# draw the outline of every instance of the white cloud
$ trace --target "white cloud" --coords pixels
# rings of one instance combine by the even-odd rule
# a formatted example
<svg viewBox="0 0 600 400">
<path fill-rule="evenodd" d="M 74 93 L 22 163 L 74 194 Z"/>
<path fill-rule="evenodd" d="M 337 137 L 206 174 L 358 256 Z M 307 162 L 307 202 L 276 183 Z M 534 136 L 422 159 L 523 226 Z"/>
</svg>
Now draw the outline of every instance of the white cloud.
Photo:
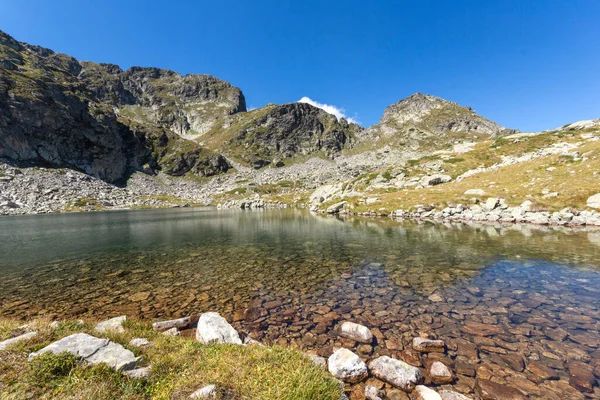
<svg viewBox="0 0 600 400">
<path fill-rule="evenodd" d="M 344 118 L 350 122 L 359 124 L 359 121 L 352 117 L 345 116 L 345 108 L 340 108 L 335 106 L 317 102 L 308 97 L 304 96 L 297 102 L 302 103 L 306 103 L 319 108 L 335 116 L 339 119 L 340 118 Z"/>
</svg>

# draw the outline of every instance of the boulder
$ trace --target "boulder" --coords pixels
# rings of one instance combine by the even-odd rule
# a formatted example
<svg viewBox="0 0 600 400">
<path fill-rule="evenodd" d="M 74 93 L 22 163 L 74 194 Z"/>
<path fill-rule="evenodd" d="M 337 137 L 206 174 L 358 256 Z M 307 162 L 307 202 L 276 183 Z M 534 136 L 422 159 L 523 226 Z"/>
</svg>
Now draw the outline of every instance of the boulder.
<svg viewBox="0 0 600 400">
<path fill-rule="evenodd" d="M 500 201 L 498 198 L 493 198 L 493 197 L 487 199 L 483 206 L 484 209 L 488 211 L 492 211 L 493 210 L 499 205 Z"/>
<path fill-rule="evenodd" d="M 373 336 L 370 330 L 365 326 L 351 322 L 343 322 L 340 328 L 340 335 L 346 338 L 354 340 L 360 342 L 368 344 L 372 342 Z"/>
<path fill-rule="evenodd" d="M 121 333 L 125 331 L 123 324 L 126 320 L 126 316 L 118 316 L 120 317 L 115 317 L 103 322 L 98 323 L 95 328 L 96 331 L 102 333 L 109 331 L 113 331 Z"/>
<path fill-rule="evenodd" d="M 216 385 L 212 384 L 210 384 L 199 389 L 190 395 L 191 400 L 192 399 L 216 399 L 217 397 L 217 389 Z"/>
<path fill-rule="evenodd" d="M 368 373 L 365 363 L 354 353 L 349 350 L 342 348 L 340 348 L 331 355 L 328 360 L 328 370 L 335 377 L 346 382 L 358 382 L 367 377 Z"/>
<path fill-rule="evenodd" d="M 374 376 L 400 389 L 408 392 L 413 390 L 415 386 L 423 382 L 423 377 L 419 369 L 400 360 L 393 359 L 387 356 L 382 356 L 372 360 L 369 364 L 369 369 Z"/>
<path fill-rule="evenodd" d="M 451 383 L 453 380 L 453 375 L 449 368 L 446 365 L 439 361 L 434 361 L 431 365 L 429 369 L 429 374 L 431 379 L 434 383 L 442 385 Z"/>
<path fill-rule="evenodd" d="M 445 343 L 441 340 L 433 340 L 419 337 L 415 337 L 412 342 L 412 346 L 414 350 L 421 352 L 425 352 L 430 353 L 428 352 L 444 353 L 445 349 Z"/>
<path fill-rule="evenodd" d="M 181 334 L 179 330 L 175 327 L 173 327 L 162 332 L 162 334 L 169 336 L 180 336 Z"/>
<path fill-rule="evenodd" d="M 525 400 L 529 397 L 524 395 L 518 390 L 509 386 L 500 384 L 484 379 L 477 379 L 475 389 L 482 400 Z"/>
<path fill-rule="evenodd" d="M 594 195 L 589 197 L 586 202 L 587 207 L 598 209 L 600 209 L 600 193 Z"/>
<path fill-rule="evenodd" d="M 4 350 L 9 346 L 22 341 L 31 339 L 37 335 L 37 332 L 28 332 L 23 334 L 0 342 L 0 350 Z"/>
<path fill-rule="evenodd" d="M 413 393 L 415 400 L 442 400 L 441 396 L 434 390 L 422 385 L 417 385 L 414 390 Z"/>
<path fill-rule="evenodd" d="M 197 340 L 202 343 L 208 343 L 215 342 L 217 343 L 242 344 L 242 342 L 237 331 L 221 316 L 215 312 L 209 312 L 201 315 L 198 324 L 196 335 Z"/>
<path fill-rule="evenodd" d="M 347 202 L 345 201 L 344 201 L 334 204 L 327 208 L 326 212 L 329 214 L 333 214 L 337 213 L 346 206 Z"/>
<path fill-rule="evenodd" d="M 134 369 L 136 365 L 137 360 L 134 354 L 119 344 L 112 342 L 107 339 L 102 339 L 83 333 L 78 333 L 66 337 L 58 341 L 53 343 L 38 351 L 30 354 L 29 361 L 41 354 L 50 352 L 56 354 L 63 352 L 67 352 L 89 363 L 94 364 L 104 363 L 116 370 L 121 370 L 125 371 Z"/>
<path fill-rule="evenodd" d="M 421 185 L 424 186 L 433 186 L 449 182 L 453 179 L 448 175 L 436 174 L 435 175 L 425 176 L 421 181 Z"/>
<path fill-rule="evenodd" d="M 152 324 L 153 329 L 157 331 L 164 331 L 175 327 L 176 328 L 181 329 L 186 327 L 190 325 L 191 321 L 191 317 L 184 317 L 182 318 L 164 321 L 159 321 Z"/>
</svg>

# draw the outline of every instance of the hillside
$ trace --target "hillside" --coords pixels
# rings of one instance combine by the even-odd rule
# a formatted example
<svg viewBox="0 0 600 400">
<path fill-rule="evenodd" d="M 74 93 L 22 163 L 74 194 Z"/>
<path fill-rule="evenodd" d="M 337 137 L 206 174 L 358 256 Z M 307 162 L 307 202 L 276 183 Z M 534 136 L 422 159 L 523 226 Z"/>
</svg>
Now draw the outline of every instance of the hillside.
<svg viewBox="0 0 600 400">
<path fill-rule="evenodd" d="M 184 75 L 166 69 L 134 67 L 124 70 L 115 65 L 81 61 L 48 49 L 16 41 L 6 33 L 0 32 L 0 213 L 5 214 L 218 204 L 228 207 L 281 205 L 309 206 L 324 211 L 335 202 L 346 201 L 345 212 L 389 215 L 393 210 L 467 203 L 495 196 L 513 205 L 528 200 L 539 210 L 556 210 L 566 207 L 588 208 L 587 198 L 600 191 L 597 160 L 599 121 L 584 121 L 545 132 L 525 134 L 504 127 L 456 103 L 419 92 L 385 108 L 379 123 L 367 129 L 306 103 L 270 104 L 248 112 L 242 90 L 211 75 Z M 469 190 L 480 195 L 465 195 Z"/>
</svg>

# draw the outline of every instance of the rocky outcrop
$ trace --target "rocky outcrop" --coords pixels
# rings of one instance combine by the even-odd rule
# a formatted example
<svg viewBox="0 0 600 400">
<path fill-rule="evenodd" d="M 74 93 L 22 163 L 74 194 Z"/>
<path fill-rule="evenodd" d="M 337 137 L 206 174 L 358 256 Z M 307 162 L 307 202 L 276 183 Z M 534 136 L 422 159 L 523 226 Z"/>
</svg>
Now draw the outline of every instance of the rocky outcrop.
<svg viewBox="0 0 600 400">
<path fill-rule="evenodd" d="M 160 169 L 171 175 L 182 175 L 190 171 L 201 176 L 208 176 L 227 171 L 230 167 L 223 157 L 201 148 L 198 144 L 181 138 L 177 133 L 188 133 L 184 128 L 176 129 L 177 120 L 172 113 L 193 113 L 192 126 L 205 118 L 206 113 L 197 112 L 198 108 L 210 108 L 211 119 L 246 109 L 241 91 L 222 81 L 206 75 L 182 77 L 171 71 L 138 68 L 122 71 L 116 66 L 82 63 L 71 57 L 51 50 L 18 42 L 0 30 L 0 52 L 3 60 L 0 66 L 0 155 L 16 164 L 74 168 L 109 182 L 124 182 L 132 171 L 143 171 L 151 174 Z M 144 106 L 153 109 L 153 114 L 146 113 Z"/>
<path fill-rule="evenodd" d="M 357 135 L 363 129 L 357 125 L 336 117 L 318 108 L 306 103 L 290 103 L 281 105 L 271 105 L 246 113 L 241 113 L 225 119 L 222 125 L 216 126 L 201 139 L 212 148 L 221 148 L 229 156 L 258 169 L 271 165 L 279 168 L 285 164 L 284 159 L 321 153 L 331 157 L 353 144 Z"/>
<path fill-rule="evenodd" d="M 45 347 L 38 351 L 30 354 L 29 358 L 30 360 L 44 353 L 51 353 L 58 354 L 64 352 L 71 354 L 91 364 L 97 364 L 104 363 L 116 370 L 122 371 L 126 371 L 134 369 L 138 360 L 133 353 L 117 343 L 104 339 L 99 338 L 83 333 L 78 333 L 66 337 Z"/>
<path fill-rule="evenodd" d="M 441 149 L 452 145 L 486 139 L 500 135 L 508 134 L 513 132 L 477 114 L 469 107 L 463 107 L 455 103 L 436 97 L 420 93 L 416 93 L 386 108 L 383 115 L 378 124 L 370 128 L 367 137 L 383 139 L 396 145 L 413 149 L 425 150 L 430 149 Z"/>
</svg>

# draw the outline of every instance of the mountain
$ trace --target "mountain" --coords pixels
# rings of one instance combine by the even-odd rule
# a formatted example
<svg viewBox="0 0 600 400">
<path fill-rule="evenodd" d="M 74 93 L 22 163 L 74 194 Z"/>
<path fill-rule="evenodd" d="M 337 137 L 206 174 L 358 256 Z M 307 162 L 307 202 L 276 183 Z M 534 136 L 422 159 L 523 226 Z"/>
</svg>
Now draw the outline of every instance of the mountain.
<svg viewBox="0 0 600 400">
<path fill-rule="evenodd" d="M 40 47 L 18 42 L 5 33 L 0 32 L 0 156 L 17 163 L 74 168 L 109 182 L 124 181 L 133 171 L 142 171 L 153 174 L 158 170 L 174 175 L 180 175 L 190 172 L 202 176 L 209 176 L 227 171 L 230 167 L 224 157 L 182 137 L 210 129 L 215 120 L 221 116 L 245 110 L 245 100 L 240 90 L 223 81 L 208 75 L 189 75 L 183 77 L 173 71 L 134 67 L 124 72 L 115 65 L 80 62 L 69 56 Z"/>
<path fill-rule="evenodd" d="M 416 150 L 436 150 L 455 144 L 484 140 L 494 137 L 509 134 L 514 132 L 477 114 L 469 107 L 463 107 L 453 102 L 425 94 L 416 93 L 386 108 L 378 124 L 370 128 L 367 136 L 373 141 Z"/>
<path fill-rule="evenodd" d="M 200 139 L 205 145 L 214 150 L 218 149 L 228 156 L 244 164 L 250 164 L 257 168 L 270 164 L 280 166 L 288 159 L 320 153 L 330 157 L 353 144 L 357 135 L 365 129 L 344 119 L 339 120 L 334 116 L 320 109 L 305 103 L 291 103 L 280 105 L 270 105 L 245 113 L 236 114 L 222 120 L 221 124 L 217 124 Z"/>
</svg>

